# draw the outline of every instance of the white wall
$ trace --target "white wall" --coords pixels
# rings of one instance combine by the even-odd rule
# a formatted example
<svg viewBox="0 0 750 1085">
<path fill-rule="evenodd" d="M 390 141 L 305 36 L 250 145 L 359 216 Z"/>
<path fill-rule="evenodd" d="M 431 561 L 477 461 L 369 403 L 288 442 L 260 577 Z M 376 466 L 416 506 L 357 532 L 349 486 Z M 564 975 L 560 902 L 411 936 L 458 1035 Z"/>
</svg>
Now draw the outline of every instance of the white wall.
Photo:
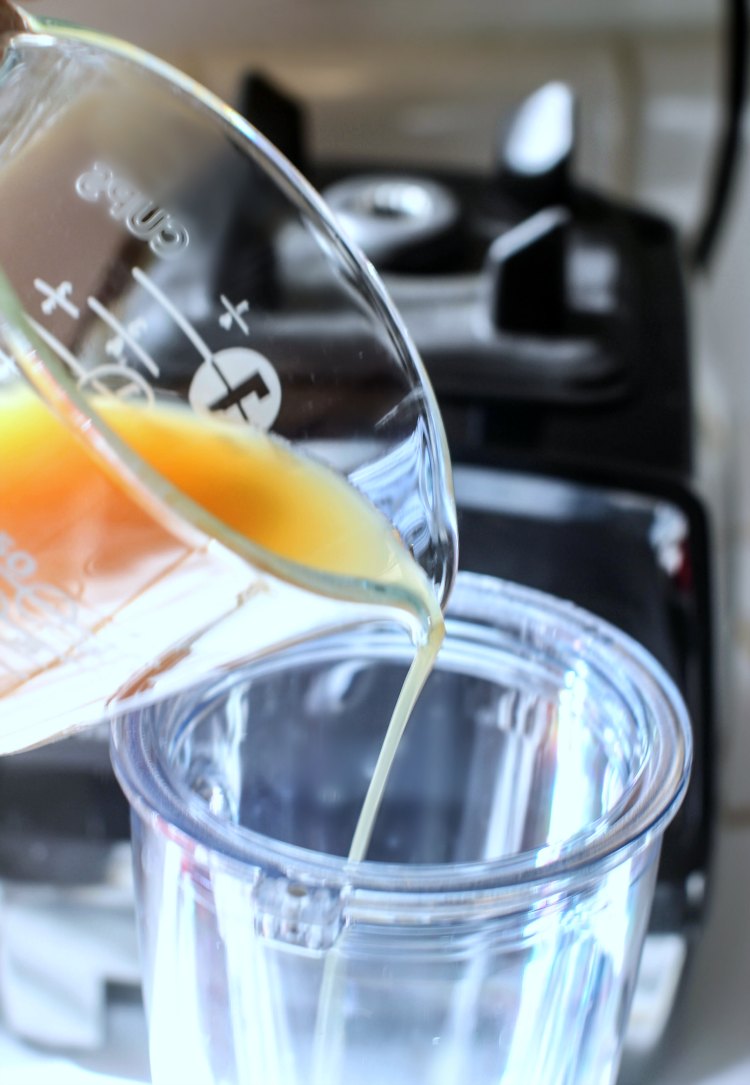
<svg viewBox="0 0 750 1085">
<path fill-rule="evenodd" d="M 463 36 L 516 29 L 599 30 L 710 26 L 715 20 L 720 0 L 376 0 L 213 0 L 209 2 L 194 0 L 126 0 L 118 4 L 89 0 L 28 0 L 33 11 L 73 20 L 126 37 L 148 47 L 169 51 L 240 43 L 248 45 L 278 41 L 304 43 L 363 38 L 370 42 L 378 38 L 419 40 L 425 36 Z"/>
</svg>

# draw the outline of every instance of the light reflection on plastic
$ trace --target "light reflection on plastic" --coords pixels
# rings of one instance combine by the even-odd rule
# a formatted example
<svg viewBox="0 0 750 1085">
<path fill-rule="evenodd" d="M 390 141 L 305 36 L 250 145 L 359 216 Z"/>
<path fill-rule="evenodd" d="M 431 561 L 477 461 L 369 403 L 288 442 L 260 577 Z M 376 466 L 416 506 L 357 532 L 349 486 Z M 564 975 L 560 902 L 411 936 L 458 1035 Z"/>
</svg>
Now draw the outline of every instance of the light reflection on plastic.
<svg viewBox="0 0 750 1085">
<path fill-rule="evenodd" d="M 551 795 L 548 834 L 549 844 L 538 857 L 538 863 L 547 863 L 558 854 L 563 843 L 587 825 L 591 815 L 591 781 L 589 768 L 582 754 L 582 738 L 586 732 L 584 723 L 589 696 L 586 665 L 579 662 L 577 669 L 568 671 L 565 677 L 565 688 L 560 691 L 557 712 L 557 744 L 555 777 Z"/>
<path fill-rule="evenodd" d="M 619 975 L 625 964 L 626 951 L 628 944 L 629 918 L 629 895 L 631 879 L 631 861 L 625 861 L 609 872 L 603 880 L 596 896 L 591 917 L 591 928 L 602 950 L 610 958 L 615 975 Z"/>
<path fill-rule="evenodd" d="M 150 1052 L 153 1076 L 158 1080 L 171 1080 L 200 1085 L 206 1085 L 213 1080 L 196 1032 L 189 1025 L 201 1019 L 199 1008 L 198 962 L 195 958 L 195 948 L 200 942 L 193 929 L 196 919 L 191 900 L 189 885 L 183 884 L 185 855 L 179 844 L 165 839 L 162 844 L 162 906 L 148 917 L 155 929 L 152 935 L 156 940 L 150 1010 L 150 1036 L 158 1038 L 158 1043 L 150 1042 Z M 177 976 L 174 965 L 178 960 L 181 974 Z"/>
</svg>

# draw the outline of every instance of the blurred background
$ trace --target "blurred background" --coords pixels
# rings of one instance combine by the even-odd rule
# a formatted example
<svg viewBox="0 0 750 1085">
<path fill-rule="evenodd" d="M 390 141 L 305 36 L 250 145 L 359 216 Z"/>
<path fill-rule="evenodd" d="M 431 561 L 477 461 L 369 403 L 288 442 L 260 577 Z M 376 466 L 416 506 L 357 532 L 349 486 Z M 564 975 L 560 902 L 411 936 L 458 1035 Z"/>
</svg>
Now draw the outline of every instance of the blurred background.
<svg viewBox="0 0 750 1085">
<path fill-rule="evenodd" d="M 569 163 L 572 182 L 620 204 L 658 215 L 676 230 L 675 262 L 685 290 L 696 463 L 689 482 L 710 519 L 711 604 L 715 710 L 706 744 L 711 762 L 705 772 L 717 782 L 704 816 L 711 819 L 708 889 L 693 953 L 679 981 L 665 1053 L 638 1080 L 671 1085 L 735 1085 L 750 1080 L 750 1044 L 745 1009 L 750 992 L 750 937 L 744 920 L 750 906 L 750 534 L 750 383 L 747 378 L 750 335 L 750 166 L 747 119 L 741 108 L 747 28 L 743 5 L 707 0 L 497 0 L 382 0 L 377 5 L 340 0 L 227 0 L 102 4 L 93 0 L 62 0 L 33 4 L 34 11 L 86 24 L 139 44 L 174 63 L 234 104 L 248 73 L 262 73 L 303 106 L 305 125 L 305 163 L 342 162 L 420 173 L 435 170 L 492 178 L 502 173 L 507 136 L 522 102 L 551 80 L 567 84 L 576 99 L 577 129 Z M 110 1019 L 107 1053 L 92 1051 L 77 1061 L 91 1068 L 138 1075 L 145 1064 L 142 1031 L 123 1013 Z M 133 981 L 125 969 L 119 978 L 124 987 Z M 616 554 L 612 576 L 627 555 Z M 650 1013 L 647 989 L 641 1012 Z M 654 985 L 663 970 L 656 959 Z M 8 1038 L 8 1052 L 21 1050 Z"/>
</svg>

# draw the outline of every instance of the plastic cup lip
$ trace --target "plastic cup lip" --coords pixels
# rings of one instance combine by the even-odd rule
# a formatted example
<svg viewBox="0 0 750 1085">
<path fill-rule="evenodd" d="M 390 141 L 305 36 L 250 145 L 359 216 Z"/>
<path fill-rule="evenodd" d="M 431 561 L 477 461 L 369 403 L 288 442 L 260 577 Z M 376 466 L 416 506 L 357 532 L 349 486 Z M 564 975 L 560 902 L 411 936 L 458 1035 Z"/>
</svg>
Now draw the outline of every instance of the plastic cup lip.
<svg viewBox="0 0 750 1085">
<path fill-rule="evenodd" d="M 254 831 L 226 823 L 211 815 L 200 801 L 188 802 L 170 779 L 160 757 L 152 716 L 137 710 L 113 721 L 111 750 L 114 770 L 134 812 L 154 830 L 244 880 L 251 879 L 253 869 L 303 884 L 354 893 L 376 901 L 383 894 L 403 900 L 431 898 L 436 906 L 461 906 L 470 898 L 549 896 L 599 879 L 659 839 L 679 808 L 688 785 L 692 756 L 691 727 L 681 694 L 659 663 L 631 637 L 576 605 L 535 590 L 485 576 L 459 572 L 447 620 L 463 624 L 464 632 L 495 615 L 513 619 L 535 653 L 554 651 L 567 638 L 580 661 L 606 679 L 616 671 L 621 680 L 620 694 L 649 730 L 649 756 L 642 759 L 625 794 L 603 817 L 558 845 L 548 845 L 496 859 L 458 864 L 392 864 L 366 860 L 356 863 L 275 840 Z M 206 692 L 208 697 L 238 678 L 232 674 Z"/>
</svg>

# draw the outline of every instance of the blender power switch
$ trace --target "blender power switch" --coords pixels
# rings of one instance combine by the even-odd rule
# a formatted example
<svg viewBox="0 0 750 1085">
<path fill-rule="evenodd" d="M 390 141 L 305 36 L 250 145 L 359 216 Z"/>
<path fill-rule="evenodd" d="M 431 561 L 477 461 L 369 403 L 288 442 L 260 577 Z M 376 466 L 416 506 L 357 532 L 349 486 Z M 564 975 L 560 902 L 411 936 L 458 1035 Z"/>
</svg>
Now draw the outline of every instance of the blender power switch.
<svg viewBox="0 0 750 1085">
<path fill-rule="evenodd" d="M 491 283 L 491 315 L 494 326 L 499 330 L 512 333 L 548 336 L 561 334 L 564 330 L 566 307 L 566 244 L 570 213 L 563 208 L 548 208 L 530 217 L 497 238 L 488 251 L 487 265 Z"/>
</svg>

